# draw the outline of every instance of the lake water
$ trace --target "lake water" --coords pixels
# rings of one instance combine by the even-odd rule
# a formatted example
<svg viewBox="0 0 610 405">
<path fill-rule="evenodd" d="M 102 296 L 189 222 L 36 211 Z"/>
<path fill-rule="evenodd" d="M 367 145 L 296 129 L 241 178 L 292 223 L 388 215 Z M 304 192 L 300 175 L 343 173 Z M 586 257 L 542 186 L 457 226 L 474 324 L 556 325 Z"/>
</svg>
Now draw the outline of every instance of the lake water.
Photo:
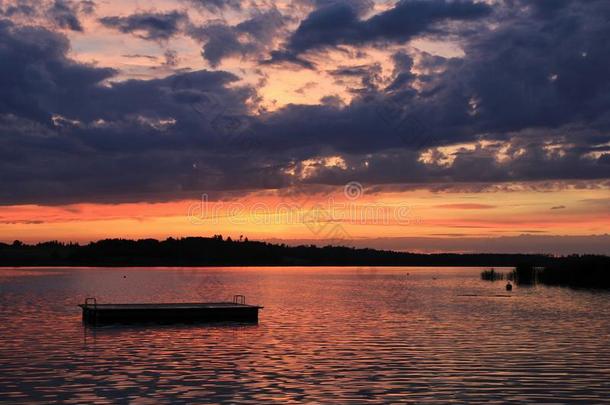
<svg viewBox="0 0 610 405">
<path fill-rule="evenodd" d="M 507 298 L 503 283 L 479 281 L 480 268 L 359 268 L 159 268 L 145 269 L 49 268 L 0 269 L 0 401 L 23 402 L 105 403 L 119 400 L 136 404 L 227 402 L 236 403 L 300 402 L 347 403 L 411 401 L 417 403 L 482 402 L 601 403 L 610 399 L 610 293 L 545 287 L 517 288 Z M 109 326 L 93 328 L 82 326 L 78 304 L 87 296 L 96 296 L 99 302 L 148 302 L 211 301 L 230 298 L 235 294 L 245 294 L 250 302 L 264 305 L 258 325 Z"/>
</svg>

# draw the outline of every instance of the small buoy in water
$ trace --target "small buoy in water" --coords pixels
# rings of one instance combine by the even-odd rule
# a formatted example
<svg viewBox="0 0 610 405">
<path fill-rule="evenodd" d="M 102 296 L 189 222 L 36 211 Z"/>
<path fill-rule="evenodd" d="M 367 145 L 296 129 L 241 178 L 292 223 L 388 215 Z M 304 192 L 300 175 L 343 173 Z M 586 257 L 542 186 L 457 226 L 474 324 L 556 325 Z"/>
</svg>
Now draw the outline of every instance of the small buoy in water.
<svg viewBox="0 0 610 405">
<path fill-rule="evenodd" d="M 512 291 L 512 284 L 509 282 L 506 286 L 506 290 L 508 291 Z"/>
<path fill-rule="evenodd" d="M 123 278 L 126 278 L 126 275 L 124 275 Z"/>
</svg>

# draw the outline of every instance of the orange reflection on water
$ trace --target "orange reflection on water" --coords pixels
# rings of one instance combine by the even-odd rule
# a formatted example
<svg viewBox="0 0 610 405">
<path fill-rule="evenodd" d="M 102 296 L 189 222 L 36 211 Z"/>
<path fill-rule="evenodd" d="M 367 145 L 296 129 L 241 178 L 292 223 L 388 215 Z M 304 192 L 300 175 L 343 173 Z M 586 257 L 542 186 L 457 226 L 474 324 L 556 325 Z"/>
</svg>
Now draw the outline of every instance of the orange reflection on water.
<svg viewBox="0 0 610 405">
<path fill-rule="evenodd" d="M 156 402 L 316 402 L 413 401 L 418 403 L 459 401 L 464 402 L 602 402 L 608 395 L 607 368 L 610 355 L 605 337 L 610 327 L 610 294 L 547 287 L 517 288 L 506 298 L 503 283 L 481 282 L 478 268 L 258 268 L 228 268 L 0 269 L 11 277 L 0 277 L 0 394 L 5 400 L 83 402 L 127 399 Z M 83 327 L 77 305 L 85 296 L 96 296 L 100 302 L 211 301 L 230 298 L 235 293 L 244 293 L 250 302 L 265 305 L 258 325 L 147 325 Z M 22 271 L 27 277 L 14 276 Z"/>
</svg>

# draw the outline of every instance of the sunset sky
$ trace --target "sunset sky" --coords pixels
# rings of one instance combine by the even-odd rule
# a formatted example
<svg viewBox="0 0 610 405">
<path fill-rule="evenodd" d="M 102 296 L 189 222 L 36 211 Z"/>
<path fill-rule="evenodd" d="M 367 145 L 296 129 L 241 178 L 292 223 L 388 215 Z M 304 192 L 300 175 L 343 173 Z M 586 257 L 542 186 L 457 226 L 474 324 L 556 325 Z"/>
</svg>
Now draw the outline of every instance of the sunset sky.
<svg viewBox="0 0 610 405">
<path fill-rule="evenodd" d="M 606 0 L 127 0 L 0 0 L 0 241 L 88 241 L 111 237 L 154 238 L 221 235 L 290 243 L 329 243 L 413 251 L 576 252 L 610 253 L 610 2 Z"/>
</svg>

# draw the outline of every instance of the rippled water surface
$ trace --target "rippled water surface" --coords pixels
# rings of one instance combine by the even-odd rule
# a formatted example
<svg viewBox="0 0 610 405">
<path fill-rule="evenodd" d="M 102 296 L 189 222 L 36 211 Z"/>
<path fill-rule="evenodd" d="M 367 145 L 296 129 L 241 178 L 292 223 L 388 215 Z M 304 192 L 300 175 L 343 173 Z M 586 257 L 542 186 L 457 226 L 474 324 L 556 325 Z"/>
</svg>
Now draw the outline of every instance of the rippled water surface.
<svg viewBox="0 0 610 405">
<path fill-rule="evenodd" d="M 610 399 L 610 293 L 543 287 L 517 288 L 505 298 L 504 283 L 480 282 L 477 268 L 303 268 L 99 269 L 95 268 L 11 269 L 0 269 L 0 401 L 27 402 L 103 403 L 116 401 L 137 403 L 282 402 L 364 403 L 410 401 L 418 403 L 478 402 L 601 403 Z M 258 325 L 107 326 L 89 329 L 81 324 L 79 303 L 87 296 L 96 296 L 99 302 L 168 302 L 228 300 L 234 294 L 245 294 L 250 302 L 264 305 Z"/>
</svg>

